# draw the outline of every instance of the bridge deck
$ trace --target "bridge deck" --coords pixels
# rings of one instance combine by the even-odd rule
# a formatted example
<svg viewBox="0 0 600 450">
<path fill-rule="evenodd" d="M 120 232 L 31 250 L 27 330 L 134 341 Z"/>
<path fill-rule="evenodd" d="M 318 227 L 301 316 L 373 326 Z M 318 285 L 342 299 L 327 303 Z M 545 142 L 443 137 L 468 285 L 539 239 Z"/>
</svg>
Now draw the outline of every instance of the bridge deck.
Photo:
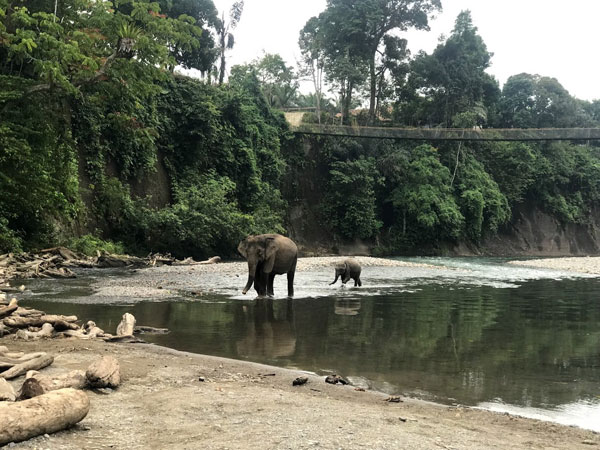
<svg viewBox="0 0 600 450">
<path fill-rule="evenodd" d="M 557 128 L 535 129 L 462 129 L 440 128 L 408 128 L 374 127 L 342 126 L 310 124 L 291 125 L 291 131 L 297 134 L 338 136 L 402 140 L 420 140 L 435 141 L 439 140 L 452 141 L 523 141 L 600 140 L 600 128 Z"/>
</svg>

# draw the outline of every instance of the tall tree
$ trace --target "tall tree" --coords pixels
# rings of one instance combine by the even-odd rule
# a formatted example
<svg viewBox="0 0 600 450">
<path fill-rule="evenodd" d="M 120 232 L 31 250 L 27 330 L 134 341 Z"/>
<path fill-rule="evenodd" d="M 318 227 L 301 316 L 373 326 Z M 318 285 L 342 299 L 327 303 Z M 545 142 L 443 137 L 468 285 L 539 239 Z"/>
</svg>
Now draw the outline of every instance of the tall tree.
<svg viewBox="0 0 600 450">
<path fill-rule="evenodd" d="M 316 17 L 312 17 L 305 25 L 300 33 L 299 44 L 302 56 L 299 72 L 301 76 L 309 76 L 312 82 L 315 94 L 314 97 L 317 120 L 320 125 L 321 122 L 321 109 L 323 94 L 323 85 L 325 57 L 323 44 L 320 40 L 321 34 L 319 31 L 320 22 Z"/>
<path fill-rule="evenodd" d="M 441 9 L 441 0 L 328 0 L 327 10 L 323 13 L 323 17 L 328 19 L 327 28 L 330 32 L 327 44 L 341 40 L 345 42 L 351 54 L 362 59 L 368 68 L 369 88 L 369 121 L 374 122 L 376 111 L 377 94 L 382 90 L 377 87 L 382 81 L 381 73 L 387 67 L 380 62 L 386 57 L 386 39 L 392 33 L 399 31 L 404 31 L 410 28 L 423 29 L 428 29 L 428 21 L 431 14 Z M 389 49 L 389 39 L 387 45 Z"/>
<path fill-rule="evenodd" d="M 485 123 L 492 112 L 500 93 L 497 81 L 484 71 L 490 66 L 492 53 L 488 51 L 483 39 L 477 34 L 477 28 L 473 25 L 470 12 L 462 11 L 457 18 L 451 36 L 444 42 L 439 44 L 431 55 L 420 52 L 411 64 L 411 73 L 401 95 L 400 107 L 405 110 L 401 113 L 407 123 L 452 126 L 468 126 Z"/>
<path fill-rule="evenodd" d="M 178 65 L 188 69 L 192 68 L 198 70 L 204 74 L 211 70 L 218 54 L 213 34 L 211 32 L 212 29 L 217 30 L 219 23 L 218 12 L 212 0 L 179 0 L 175 1 L 167 0 L 159 0 L 159 2 L 161 12 L 171 18 L 178 19 L 188 16 L 195 20 L 195 26 L 202 28 L 202 33 L 195 37 L 195 44 L 189 48 L 181 48 L 176 45 L 172 45 L 171 51 L 175 58 Z"/>
<path fill-rule="evenodd" d="M 232 68 L 229 80 L 230 84 L 243 87 L 247 90 L 252 91 L 256 89 L 250 87 L 255 79 L 257 85 L 256 88 L 264 98 L 269 107 L 284 108 L 292 106 L 298 87 L 298 83 L 292 67 L 288 66 L 279 54 L 264 54 L 263 58 L 257 58 L 249 64 L 241 65 L 237 65 Z"/>
<path fill-rule="evenodd" d="M 227 50 L 233 48 L 235 41 L 234 37 L 231 31 L 235 29 L 240 21 L 244 6 L 244 0 L 234 2 L 229 12 L 228 20 L 226 23 L 224 12 L 222 15 L 221 21 L 217 26 L 217 30 L 219 42 L 219 46 L 220 64 L 218 72 L 219 76 L 218 84 L 222 84 L 224 79 L 226 67 L 226 61 L 225 54 Z"/>
<path fill-rule="evenodd" d="M 545 77 L 523 73 L 509 77 L 502 90 L 502 96 L 499 103 L 499 114 L 500 126 L 522 128 L 536 128 L 589 126 L 594 122 L 593 111 L 583 103 L 572 97 L 568 92 L 555 78 Z"/>
</svg>

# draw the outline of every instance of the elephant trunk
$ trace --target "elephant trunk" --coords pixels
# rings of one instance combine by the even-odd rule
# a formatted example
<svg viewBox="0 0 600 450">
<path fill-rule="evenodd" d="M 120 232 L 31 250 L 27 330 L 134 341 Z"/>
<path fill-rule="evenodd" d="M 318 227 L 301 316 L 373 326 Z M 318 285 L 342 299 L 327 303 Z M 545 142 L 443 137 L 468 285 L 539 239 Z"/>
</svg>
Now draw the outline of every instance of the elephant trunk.
<svg viewBox="0 0 600 450">
<path fill-rule="evenodd" d="M 245 295 L 252 286 L 252 285 L 254 281 L 256 269 L 257 264 L 252 262 L 248 261 L 248 269 L 249 271 L 247 284 L 246 285 L 242 292 Z"/>
</svg>

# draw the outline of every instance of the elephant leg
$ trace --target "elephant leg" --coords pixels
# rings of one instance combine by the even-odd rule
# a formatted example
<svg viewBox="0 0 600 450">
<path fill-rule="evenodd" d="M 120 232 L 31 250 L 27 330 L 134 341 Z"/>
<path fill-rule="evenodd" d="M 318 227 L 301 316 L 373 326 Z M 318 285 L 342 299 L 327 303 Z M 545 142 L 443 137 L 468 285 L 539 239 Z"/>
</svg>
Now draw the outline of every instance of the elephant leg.
<svg viewBox="0 0 600 450">
<path fill-rule="evenodd" d="M 358 285 L 359 287 L 362 286 L 362 281 L 361 283 L 360 277 L 357 277 L 355 280 L 355 286 Z"/>
<path fill-rule="evenodd" d="M 267 281 L 266 274 L 265 274 L 261 271 L 257 271 L 254 284 L 254 285 L 258 295 L 261 296 L 265 296 L 267 293 Z"/>
<path fill-rule="evenodd" d="M 344 274 L 342 281 L 343 284 L 346 284 L 350 279 L 351 278 L 349 274 Z"/>
<path fill-rule="evenodd" d="M 288 291 L 288 297 L 293 297 L 294 293 L 293 283 L 295 274 L 296 263 L 295 262 L 291 270 L 287 273 Z"/>
<path fill-rule="evenodd" d="M 272 296 L 274 296 L 274 289 L 273 289 L 275 273 L 272 272 L 267 275 L 268 279 L 267 286 L 267 295 Z"/>
</svg>

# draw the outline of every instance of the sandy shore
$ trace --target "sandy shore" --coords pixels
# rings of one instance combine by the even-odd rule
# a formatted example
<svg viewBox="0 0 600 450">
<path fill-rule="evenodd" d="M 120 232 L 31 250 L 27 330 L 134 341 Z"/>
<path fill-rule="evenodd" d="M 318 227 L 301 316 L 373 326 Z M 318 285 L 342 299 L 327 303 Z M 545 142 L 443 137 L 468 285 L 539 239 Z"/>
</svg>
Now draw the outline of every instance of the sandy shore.
<svg viewBox="0 0 600 450">
<path fill-rule="evenodd" d="M 124 382 L 117 390 L 90 391 L 91 409 L 86 418 L 72 429 L 36 438 L 11 446 L 17 449 L 332 449 L 587 449 L 600 445 L 600 434 L 572 427 L 468 408 L 442 406 L 407 398 L 399 403 L 386 402 L 387 396 L 377 392 L 359 391 L 352 387 L 326 384 L 323 377 L 301 372 L 228 359 L 184 353 L 146 344 L 111 344 L 73 339 L 58 339 L 33 342 L 16 341 L 3 338 L 0 343 L 14 350 L 51 352 L 56 361 L 45 373 L 57 373 L 78 368 L 85 369 L 89 363 L 100 355 L 112 354 L 120 361 Z M 291 382 L 299 375 L 309 376 L 308 384 L 294 387 Z M 23 379 L 12 382 L 18 387 Z"/>
<path fill-rule="evenodd" d="M 577 272 L 593 274 L 600 274 L 600 257 L 562 257 L 560 258 L 555 258 L 539 259 L 520 261 L 510 261 L 509 264 L 524 266 Z"/>
</svg>

